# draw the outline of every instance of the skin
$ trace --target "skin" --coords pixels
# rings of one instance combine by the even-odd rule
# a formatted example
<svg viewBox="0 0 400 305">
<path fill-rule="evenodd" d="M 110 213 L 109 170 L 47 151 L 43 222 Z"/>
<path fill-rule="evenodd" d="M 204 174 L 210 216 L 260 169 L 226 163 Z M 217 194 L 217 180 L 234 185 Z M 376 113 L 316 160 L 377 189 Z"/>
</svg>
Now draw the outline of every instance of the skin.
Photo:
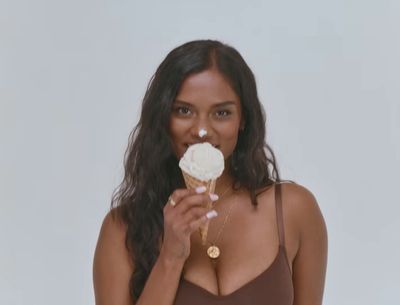
<svg viewBox="0 0 400 305">
<path fill-rule="evenodd" d="M 210 240 L 214 240 L 223 224 L 228 209 L 233 205 L 229 219 L 218 242 L 221 254 L 217 264 L 211 263 L 197 233 L 198 227 L 206 222 L 204 204 L 208 199 L 207 194 L 184 190 L 175 190 L 171 195 L 178 204 L 174 207 L 166 203 L 164 210 L 164 224 L 165 232 L 164 241 L 160 246 L 160 256 L 147 282 L 144 291 L 136 304 L 172 304 L 181 272 L 186 280 L 215 295 L 228 295 L 239 289 L 269 267 L 277 256 L 279 241 L 275 213 L 275 205 L 274 186 L 263 190 L 258 197 L 258 209 L 253 209 L 249 195 L 246 190 L 233 191 L 228 187 L 233 178 L 225 171 L 218 180 L 215 193 L 220 195 L 214 206 L 219 215 L 211 220 L 208 235 Z M 242 118 L 240 101 L 224 77 L 216 69 L 211 69 L 189 76 L 182 85 L 173 106 L 169 129 L 176 155 L 179 159 L 187 149 L 187 144 L 207 141 L 217 146 L 227 161 L 235 148 L 239 130 L 245 123 Z M 287 259 L 293 280 L 294 292 L 294 305 L 321 305 L 322 301 L 327 261 L 327 232 L 325 223 L 317 202 L 312 193 L 300 184 L 284 183 L 282 189 L 283 213 Z M 95 254 L 94 269 L 94 280 L 96 303 L 103 305 L 113 304 L 122 305 L 133 304 L 129 302 L 128 282 L 134 267 L 124 246 L 126 227 L 108 214 L 104 220 Z M 197 134 L 202 127 L 209 132 L 203 138 Z M 230 104 L 222 104 L 228 100 Z"/>
<path fill-rule="evenodd" d="M 242 111 L 239 97 L 235 93 L 228 82 L 216 69 L 213 68 L 188 77 L 182 84 L 172 108 L 172 112 L 170 122 L 170 135 L 172 139 L 174 149 L 178 159 L 182 157 L 188 146 L 186 145 L 201 142 L 209 142 L 221 150 L 227 163 L 228 158 L 232 153 L 236 145 L 239 131 L 240 128 L 244 128 L 245 123 L 242 117 Z M 232 180 L 225 170 L 221 177 L 217 180 L 216 193 L 221 194 L 225 191 L 226 187 Z M 203 128 L 208 132 L 204 137 L 199 137 L 199 130 Z"/>
<path fill-rule="evenodd" d="M 239 99 L 228 83 L 218 71 L 211 69 L 188 77 L 183 83 L 173 105 L 170 123 L 170 135 L 173 141 L 175 152 L 180 159 L 186 150 L 186 144 L 206 141 L 218 147 L 223 154 L 225 159 L 231 155 L 236 145 L 239 129 L 241 125 L 243 128 L 241 105 Z M 199 131 L 203 127 L 207 132 L 206 136 L 200 137 Z"/>
</svg>

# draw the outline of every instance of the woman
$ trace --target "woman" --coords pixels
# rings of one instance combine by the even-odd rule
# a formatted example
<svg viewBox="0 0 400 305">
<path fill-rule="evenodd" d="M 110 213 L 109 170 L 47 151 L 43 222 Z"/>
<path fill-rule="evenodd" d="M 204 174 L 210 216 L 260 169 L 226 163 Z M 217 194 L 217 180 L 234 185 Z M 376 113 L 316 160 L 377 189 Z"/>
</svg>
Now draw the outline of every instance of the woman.
<svg viewBox="0 0 400 305">
<path fill-rule="evenodd" d="M 240 54 L 233 48 L 217 41 L 203 40 L 187 43 L 171 51 L 156 71 L 144 97 L 140 121 L 131 134 L 125 158 L 125 177 L 113 197 L 112 210 L 104 219 L 94 257 L 94 284 L 96 305 L 164 305 L 231 304 L 316 305 L 322 303 L 327 259 L 327 234 L 325 224 L 317 203 L 311 192 L 296 183 L 281 183 L 273 152 L 265 142 L 265 119 L 263 110 L 258 98 L 254 76 Z M 218 180 L 214 194 L 209 194 L 202 189 L 186 190 L 178 163 L 188 146 L 200 142 L 209 142 L 221 151 L 225 160 L 225 170 Z M 197 228 L 209 221 L 207 245 L 202 245 Z M 213 200 L 213 212 L 207 211 L 203 205 L 209 200 Z M 220 253 L 218 257 L 208 251 L 210 247 Z"/>
</svg>

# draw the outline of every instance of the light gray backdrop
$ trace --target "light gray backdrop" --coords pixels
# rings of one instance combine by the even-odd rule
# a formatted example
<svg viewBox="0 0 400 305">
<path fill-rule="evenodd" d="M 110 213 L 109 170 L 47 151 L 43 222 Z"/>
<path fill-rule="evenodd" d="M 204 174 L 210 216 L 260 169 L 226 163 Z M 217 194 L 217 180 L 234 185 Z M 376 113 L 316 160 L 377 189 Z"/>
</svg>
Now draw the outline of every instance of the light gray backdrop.
<svg viewBox="0 0 400 305">
<path fill-rule="evenodd" d="M 92 277 L 92 258 L 101 222 L 109 207 L 112 190 L 121 181 L 122 161 L 129 132 L 137 121 L 141 99 L 151 75 L 169 50 L 186 41 L 201 38 L 216 38 L 233 45 L 241 52 L 256 75 L 260 97 L 267 112 L 268 140 L 276 153 L 283 177 L 294 180 L 310 189 L 318 200 L 329 230 L 329 257 L 324 304 L 359 305 L 400 304 L 399 288 L 400 226 L 399 222 L 400 118 L 399 93 L 400 49 L 400 2 L 395 0 L 267 1 L 212 1 L 44 0 L 0 0 L 0 305 L 29 304 L 47 305 L 93 304 Z"/>
</svg>

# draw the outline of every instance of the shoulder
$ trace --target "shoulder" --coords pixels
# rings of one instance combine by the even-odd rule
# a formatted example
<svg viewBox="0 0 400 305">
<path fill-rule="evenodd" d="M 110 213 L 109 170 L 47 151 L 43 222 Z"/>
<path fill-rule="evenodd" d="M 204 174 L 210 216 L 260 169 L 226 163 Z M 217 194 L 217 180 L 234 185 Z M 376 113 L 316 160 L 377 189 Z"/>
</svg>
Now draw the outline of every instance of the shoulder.
<svg viewBox="0 0 400 305">
<path fill-rule="evenodd" d="M 319 205 L 315 196 L 309 189 L 302 185 L 295 182 L 288 180 L 286 180 L 281 182 L 272 184 L 256 190 L 256 195 L 260 200 L 271 198 L 272 200 L 275 196 L 276 190 L 278 184 L 281 189 L 283 208 L 285 212 L 296 215 L 296 214 L 300 213 L 300 216 L 313 215 L 318 214 L 320 211 Z"/>
<path fill-rule="evenodd" d="M 292 268 L 296 304 L 322 304 L 323 289 L 324 285 L 327 261 L 328 242 L 325 222 L 318 203 L 312 192 L 304 186 L 294 183 L 282 183 L 282 204 L 296 230 L 299 242 L 299 246 L 293 259 Z"/>
<path fill-rule="evenodd" d="M 125 246 L 125 242 L 127 227 L 120 216 L 118 208 L 112 208 L 105 216 L 102 222 L 99 235 L 96 251 L 113 251 L 113 249 L 123 252 L 126 252 Z"/>
<path fill-rule="evenodd" d="M 133 264 L 128 250 L 125 245 L 126 230 L 127 228 L 119 216 L 117 208 L 113 208 L 104 218 L 101 227 L 95 251 L 93 263 L 93 280 L 96 300 L 96 304 L 129 304 L 129 282 L 133 269 Z"/>
<path fill-rule="evenodd" d="M 104 218 L 101 227 L 96 248 L 96 252 L 100 257 L 105 254 L 109 257 L 112 256 L 118 257 L 120 259 L 124 258 L 124 259 L 128 260 L 129 255 L 125 243 L 127 227 L 120 216 L 118 208 L 114 208 L 108 212 Z"/>
<path fill-rule="evenodd" d="M 308 227 L 317 225 L 321 226 L 325 226 L 321 211 L 319 205 L 315 196 L 309 189 L 302 185 L 293 182 L 291 183 L 284 182 L 279 184 L 282 191 L 282 199 L 283 209 L 287 209 L 287 213 L 291 215 L 291 219 L 295 222 L 301 232 L 308 228 Z"/>
<path fill-rule="evenodd" d="M 120 209 L 121 208 L 118 207 L 111 209 L 105 216 L 102 223 L 101 229 L 101 233 L 103 233 L 109 235 L 109 234 L 118 239 L 125 238 L 127 227 L 125 223 L 124 223 L 120 214 Z"/>
<path fill-rule="evenodd" d="M 280 182 L 279 185 L 282 191 L 282 197 L 286 204 L 291 206 L 289 208 L 296 209 L 314 209 L 318 207 L 317 201 L 313 193 L 309 189 L 304 186 L 294 182 Z M 275 184 L 275 189 L 279 184 Z"/>
<path fill-rule="evenodd" d="M 282 193 L 282 202 L 283 208 L 292 225 L 296 232 L 300 242 L 300 245 L 304 245 L 311 242 L 318 250 L 326 249 L 327 245 L 327 230 L 325 221 L 316 198 L 312 192 L 304 186 L 294 183 L 281 183 Z"/>
</svg>

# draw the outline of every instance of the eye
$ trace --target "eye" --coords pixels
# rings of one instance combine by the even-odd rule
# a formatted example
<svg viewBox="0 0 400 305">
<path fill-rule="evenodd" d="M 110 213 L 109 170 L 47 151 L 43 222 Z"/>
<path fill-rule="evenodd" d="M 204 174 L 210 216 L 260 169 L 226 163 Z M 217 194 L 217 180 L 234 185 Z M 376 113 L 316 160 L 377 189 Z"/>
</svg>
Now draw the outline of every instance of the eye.
<svg viewBox="0 0 400 305">
<path fill-rule="evenodd" d="M 174 108 L 174 113 L 175 111 L 178 115 L 182 115 L 185 116 L 189 115 L 191 111 L 188 107 L 183 106 L 179 106 Z"/>
<path fill-rule="evenodd" d="M 218 110 L 216 113 L 217 117 L 226 117 L 230 115 L 231 113 L 231 111 L 227 110 Z"/>
</svg>

